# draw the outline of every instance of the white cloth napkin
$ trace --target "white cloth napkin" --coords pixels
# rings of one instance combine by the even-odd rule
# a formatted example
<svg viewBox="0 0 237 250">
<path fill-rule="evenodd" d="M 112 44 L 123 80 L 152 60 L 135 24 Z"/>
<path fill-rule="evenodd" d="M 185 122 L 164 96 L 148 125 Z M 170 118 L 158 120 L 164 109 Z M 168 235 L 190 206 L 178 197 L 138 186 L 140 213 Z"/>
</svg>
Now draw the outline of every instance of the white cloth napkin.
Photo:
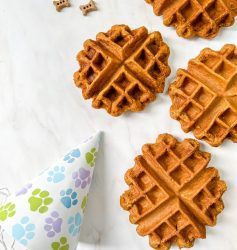
<svg viewBox="0 0 237 250">
<path fill-rule="evenodd" d="M 0 207 L 0 224 L 2 228 L 26 249 L 37 250 L 72 250 L 76 249 L 78 242 L 78 237 L 81 227 L 89 190 L 95 165 L 96 157 L 99 147 L 100 133 L 96 133 L 86 141 L 65 155 L 62 159 L 46 170 L 38 177 L 24 186 L 15 196 L 8 199 L 7 203 Z"/>
</svg>

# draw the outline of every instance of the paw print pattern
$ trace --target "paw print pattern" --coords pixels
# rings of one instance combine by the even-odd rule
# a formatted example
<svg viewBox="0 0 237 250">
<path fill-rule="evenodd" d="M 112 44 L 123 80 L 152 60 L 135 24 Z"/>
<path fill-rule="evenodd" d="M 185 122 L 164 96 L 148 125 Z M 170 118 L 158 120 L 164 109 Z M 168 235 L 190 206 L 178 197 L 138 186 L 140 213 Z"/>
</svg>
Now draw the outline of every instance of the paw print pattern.
<svg viewBox="0 0 237 250">
<path fill-rule="evenodd" d="M 59 216 L 58 212 L 54 211 L 50 214 L 50 217 L 46 218 L 45 221 L 46 225 L 45 223 L 44 229 L 47 233 L 47 236 L 50 238 L 55 236 L 56 234 L 61 232 L 61 228 L 63 220 L 61 219 L 63 218 L 59 218 Z"/>
<path fill-rule="evenodd" d="M 80 168 L 79 171 L 73 172 L 72 177 L 75 182 L 75 186 L 76 188 L 81 187 L 83 189 L 88 185 L 90 184 L 91 180 L 90 171 L 83 168 Z"/>
<path fill-rule="evenodd" d="M 31 223 L 30 222 L 29 217 L 26 216 L 21 219 L 20 223 L 14 225 L 12 229 L 12 235 L 14 239 L 18 241 L 25 246 L 27 246 L 28 242 L 34 238 L 35 234 L 35 225 Z"/>
<path fill-rule="evenodd" d="M 71 216 L 68 220 L 68 224 L 69 226 L 68 231 L 70 235 L 75 236 L 79 234 L 81 222 L 81 217 L 80 213 L 78 213 L 74 216 Z"/>
<path fill-rule="evenodd" d="M 7 203 L 6 205 L 0 207 L 0 221 L 4 221 L 14 216 L 16 212 L 15 209 L 15 204 L 11 203 Z"/>
<path fill-rule="evenodd" d="M 51 245 L 52 249 L 55 250 L 69 250 L 69 245 L 66 237 L 61 237 L 59 241 L 57 242 L 53 242 Z"/>
<path fill-rule="evenodd" d="M 75 149 L 73 150 L 64 157 L 64 161 L 66 161 L 68 163 L 73 163 L 77 157 L 78 158 L 79 158 L 81 154 L 79 149 Z"/>
<path fill-rule="evenodd" d="M 17 196 L 23 195 L 27 193 L 28 191 L 32 186 L 32 184 L 30 183 L 26 185 L 17 192 L 16 195 Z"/>
<path fill-rule="evenodd" d="M 76 205 L 78 204 L 77 193 L 70 188 L 65 191 L 66 190 L 62 190 L 60 193 L 61 199 L 62 204 L 67 208 L 71 208 L 71 207 Z"/>
<path fill-rule="evenodd" d="M 28 199 L 28 201 L 30 205 L 30 210 L 34 212 L 38 211 L 38 212 L 42 214 L 47 212 L 48 211 L 48 207 L 53 201 L 53 199 L 48 195 L 50 195 L 48 191 L 41 191 L 41 189 L 36 189 L 32 192 L 32 196 Z"/>
<path fill-rule="evenodd" d="M 55 166 L 53 170 L 51 170 L 48 172 L 48 176 L 47 181 L 50 182 L 54 183 L 58 183 L 64 180 L 65 176 L 65 167 L 61 166 L 63 167 Z"/>
<path fill-rule="evenodd" d="M 86 158 L 87 163 L 92 167 L 94 167 L 97 153 L 96 148 L 92 148 L 89 152 L 87 152 L 85 156 Z"/>
</svg>

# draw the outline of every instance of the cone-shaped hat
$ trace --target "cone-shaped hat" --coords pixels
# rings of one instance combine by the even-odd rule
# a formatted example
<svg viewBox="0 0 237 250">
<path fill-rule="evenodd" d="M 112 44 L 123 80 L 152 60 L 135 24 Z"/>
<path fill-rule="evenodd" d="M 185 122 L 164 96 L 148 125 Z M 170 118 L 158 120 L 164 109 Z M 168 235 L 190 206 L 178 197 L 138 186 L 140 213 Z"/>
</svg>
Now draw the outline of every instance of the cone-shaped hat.
<svg viewBox="0 0 237 250">
<path fill-rule="evenodd" d="M 22 188 L 16 195 L 9 198 L 7 203 L 0 207 L 0 224 L 4 230 L 22 245 L 31 250 L 46 250 L 50 249 L 55 250 L 59 249 L 70 250 L 75 250 L 78 242 L 78 237 L 87 201 L 87 197 L 89 190 L 96 161 L 96 155 L 99 149 L 100 133 L 97 133 L 71 151 L 53 166 L 47 169 L 39 176 Z"/>
</svg>

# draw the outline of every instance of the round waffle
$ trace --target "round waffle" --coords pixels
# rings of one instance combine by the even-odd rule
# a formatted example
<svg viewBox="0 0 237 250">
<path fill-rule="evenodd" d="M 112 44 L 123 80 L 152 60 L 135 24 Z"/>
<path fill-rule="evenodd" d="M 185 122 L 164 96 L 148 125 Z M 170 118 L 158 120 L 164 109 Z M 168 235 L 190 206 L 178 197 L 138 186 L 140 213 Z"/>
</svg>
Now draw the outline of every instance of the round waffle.
<svg viewBox="0 0 237 250">
<path fill-rule="evenodd" d="M 203 139 L 213 146 L 218 146 L 227 138 L 231 139 L 233 142 L 237 142 L 237 48 L 233 45 L 226 45 L 219 51 L 214 51 L 208 48 L 203 50 L 197 58 L 190 60 L 187 70 L 179 69 L 177 73 L 177 77 L 175 81 L 169 88 L 169 94 L 172 100 L 171 113 L 171 117 L 178 120 L 181 124 L 183 130 L 186 132 L 193 130 L 195 136 L 199 139 Z"/>
<path fill-rule="evenodd" d="M 196 35 L 205 38 L 211 38 L 215 37 L 218 33 L 220 28 L 229 26 L 233 25 L 235 17 L 237 14 L 237 0 L 171 0 L 144 0 L 153 6 L 154 12 L 157 15 L 163 15 L 163 21 L 165 25 L 175 27 L 178 35 L 185 38 L 189 38 Z"/>
<path fill-rule="evenodd" d="M 207 167 L 211 157 L 209 153 L 199 151 L 199 143 L 195 140 L 191 139 L 187 139 L 182 142 L 178 142 L 174 137 L 168 134 L 164 134 L 159 136 L 155 144 L 145 144 L 142 149 L 142 155 L 135 157 L 135 166 L 127 171 L 125 175 L 125 181 L 129 186 L 129 190 L 122 195 L 120 201 L 122 207 L 130 213 L 130 222 L 137 225 L 137 232 L 142 236 L 148 235 L 151 247 L 158 250 L 168 250 L 172 244 L 176 243 L 180 247 L 192 247 L 196 238 L 206 238 L 206 232 L 205 225 L 212 226 L 216 225 L 217 215 L 225 208 L 221 197 L 227 188 L 225 182 L 220 179 L 217 169 L 213 167 Z"/>
<path fill-rule="evenodd" d="M 82 89 L 84 99 L 93 98 L 92 104 L 94 108 L 105 108 L 112 116 L 118 116 L 127 111 L 139 111 L 143 109 L 147 103 L 155 100 L 157 93 L 163 92 L 166 77 L 170 74 L 170 69 L 168 65 L 169 47 L 163 41 L 159 32 L 154 32 L 149 35 L 146 28 L 142 27 L 132 31 L 127 25 L 115 25 L 106 33 L 99 33 L 96 38 L 96 41 L 88 40 L 84 43 L 84 50 L 79 52 L 77 58 L 80 68 L 74 75 L 75 84 Z"/>
</svg>

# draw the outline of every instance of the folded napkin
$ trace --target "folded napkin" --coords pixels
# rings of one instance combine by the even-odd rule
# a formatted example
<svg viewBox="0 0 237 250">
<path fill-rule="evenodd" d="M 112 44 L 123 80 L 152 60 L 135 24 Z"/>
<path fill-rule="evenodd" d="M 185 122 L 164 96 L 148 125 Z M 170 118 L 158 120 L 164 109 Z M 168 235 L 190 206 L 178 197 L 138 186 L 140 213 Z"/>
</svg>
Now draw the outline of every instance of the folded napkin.
<svg viewBox="0 0 237 250">
<path fill-rule="evenodd" d="M 47 169 L 35 179 L 24 186 L 14 197 L 10 197 L 6 203 L 0 207 L 0 226 L 19 243 L 24 249 L 39 250 L 72 250 L 76 249 L 78 241 L 78 237 L 82 223 L 84 211 L 87 203 L 87 199 L 96 159 L 96 155 L 99 147 L 100 133 L 97 133 L 86 141 L 68 153 L 63 158 L 50 168 Z"/>
</svg>

